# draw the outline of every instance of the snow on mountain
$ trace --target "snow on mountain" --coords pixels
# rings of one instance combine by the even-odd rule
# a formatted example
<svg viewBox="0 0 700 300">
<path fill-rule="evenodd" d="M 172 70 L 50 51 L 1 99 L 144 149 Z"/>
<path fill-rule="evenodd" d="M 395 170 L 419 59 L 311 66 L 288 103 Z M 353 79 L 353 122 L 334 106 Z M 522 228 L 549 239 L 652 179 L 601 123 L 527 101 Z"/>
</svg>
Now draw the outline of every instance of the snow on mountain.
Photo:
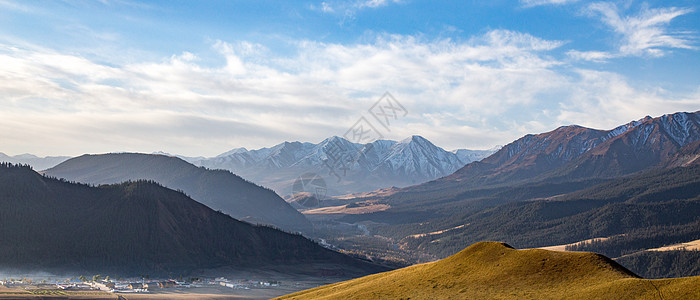
<svg viewBox="0 0 700 300">
<path fill-rule="evenodd" d="M 683 146 L 700 140 L 700 111 L 692 113 L 680 112 L 655 118 L 648 116 L 639 120 L 630 122 L 610 130 L 598 130 L 574 125 L 561 127 L 549 132 L 538 134 L 529 134 L 505 146 L 501 150 L 477 163 L 468 165 L 441 181 L 458 180 L 460 185 L 465 185 L 468 181 L 475 185 L 487 182 L 512 182 L 518 180 L 526 180 L 540 176 L 548 176 L 559 178 L 604 178 L 630 174 L 657 165 L 670 158 Z"/>
<path fill-rule="evenodd" d="M 682 112 L 684 113 L 678 113 L 660 116 L 660 121 L 661 125 L 664 130 L 677 145 L 682 146 L 700 139 L 700 112 L 688 113 Z"/>
<path fill-rule="evenodd" d="M 624 133 L 628 131 L 628 130 L 637 126 L 648 120 L 653 119 L 649 116 L 646 116 L 645 118 L 635 121 L 630 122 L 626 124 L 619 126 L 609 131 L 607 138 L 612 138 Z"/>
<path fill-rule="evenodd" d="M 460 160 L 465 163 L 469 163 L 475 161 L 479 161 L 496 152 L 502 148 L 501 144 L 490 149 L 484 150 L 478 150 L 462 149 L 452 150 L 451 152 L 457 155 Z"/>
<path fill-rule="evenodd" d="M 293 181 L 302 174 L 311 172 L 323 176 L 328 183 L 328 194 L 338 194 L 360 192 L 392 186 L 405 186 L 431 180 L 450 174 L 471 161 L 479 160 L 496 150 L 473 150 L 461 149 L 450 152 L 436 146 L 423 137 L 413 136 L 401 141 L 379 140 L 365 144 L 353 143 L 341 137 L 333 136 L 318 143 L 286 142 L 267 148 L 252 150 L 237 148 L 212 158 L 187 160 L 194 164 L 209 168 L 229 170 L 259 184 L 270 187 L 282 195 L 290 194 Z"/>
<path fill-rule="evenodd" d="M 395 144 L 391 147 L 382 161 L 370 171 L 385 176 L 397 175 L 411 177 L 418 177 L 422 180 L 428 180 L 440 177 L 453 172 L 465 164 L 458 156 L 441 148 L 436 146 L 424 138 L 419 136 L 412 136 Z"/>
<path fill-rule="evenodd" d="M 235 148 L 231 150 L 221 154 L 216 157 L 223 157 L 232 155 L 240 153 L 244 153 L 248 151 L 246 148 L 242 147 L 238 148 Z"/>
</svg>

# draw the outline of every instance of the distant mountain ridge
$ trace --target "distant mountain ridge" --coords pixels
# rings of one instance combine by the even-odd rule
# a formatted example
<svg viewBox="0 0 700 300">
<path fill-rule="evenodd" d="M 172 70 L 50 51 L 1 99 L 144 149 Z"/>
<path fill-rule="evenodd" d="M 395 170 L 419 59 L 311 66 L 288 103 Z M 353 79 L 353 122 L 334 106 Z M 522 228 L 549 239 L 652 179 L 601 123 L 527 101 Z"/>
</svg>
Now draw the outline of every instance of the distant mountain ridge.
<svg viewBox="0 0 700 300">
<path fill-rule="evenodd" d="M 685 146 L 700 140 L 700 111 L 693 113 L 680 112 L 661 116 L 657 118 L 647 117 L 630 126 L 623 132 L 603 141 L 596 147 L 592 149 L 570 164 L 566 170 L 554 172 L 553 176 L 564 176 L 568 178 L 605 177 L 614 177 L 634 173 L 652 167 L 670 159 Z"/>
<path fill-rule="evenodd" d="M 333 265 L 338 271 L 366 273 L 382 271 L 386 269 L 326 249 L 300 235 L 290 234 L 265 226 L 258 226 L 236 220 L 193 200 L 182 193 L 171 190 L 151 181 L 135 181 L 95 187 L 44 177 L 27 167 L 0 164 L 0 255 L 0 268 L 31 271 L 66 272 L 106 272 L 128 276 L 144 274 L 172 276 L 168 274 L 186 274 L 190 271 L 230 266 L 239 269 L 272 266 L 320 264 L 324 268 Z M 300 272 L 314 272 L 312 268 Z"/>
<path fill-rule="evenodd" d="M 22 154 L 13 156 L 9 156 L 5 154 L 0 152 L 0 162 L 7 162 L 15 164 L 26 164 L 32 166 L 36 170 L 44 170 L 48 168 L 52 167 L 70 158 L 69 156 L 54 156 L 40 157 L 30 154 Z"/>
<path fill-rule="evenodd" d="M 497 150 L 471 150 L 463 149 L 448 151 L 436 146 L 421 136 L 412 136 L 401 141 L 379 140 L 365 144 L 353 143 L 341 137 L 334 136 L 326 139 L 319 143 L 285 142 L 272 147 L 253 150 L 242 148 L 236 148 L 212 158 L 182 158 L 196 165 L 209 168 L 230 170 L 256 183 L 273 188 L 281 195 L 293 194 L 292 185 L 295 179 L 306 173 L 314 173 L 325 178 L 329 195 L 333 195 L 367 191 L 392 186 L 402 187 L 435 179 L 450 174 L 470 162 L 482 159 Z"/>
<path fill-rule="evenodd" d="M 312 229 L 312 225 L 306 218 L 272 191 L 254 184 L 226 170 L 211 170 L 193 165 L 179 158 L 162 155 L 131 153 L 113 153 L 115 154 L 85 155 L 71 159 L 43 172 L 47 175 L 78 182 L 96 184 L 113 184 L 142 179 L 155 181 L 169 188 L 183 191 L 194 199 L 216 210 L 220 210 L 235 218 L 253 223 L 269 224 L 288 231 L 295 232 L 299 231 L 309 233 Z"/>
</svg>

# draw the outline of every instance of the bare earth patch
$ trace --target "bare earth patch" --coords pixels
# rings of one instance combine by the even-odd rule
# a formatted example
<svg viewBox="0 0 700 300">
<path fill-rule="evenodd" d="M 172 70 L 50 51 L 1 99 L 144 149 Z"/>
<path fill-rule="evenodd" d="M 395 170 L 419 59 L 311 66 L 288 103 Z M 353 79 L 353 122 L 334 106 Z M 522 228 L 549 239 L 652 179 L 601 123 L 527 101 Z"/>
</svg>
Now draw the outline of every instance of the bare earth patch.
<svg viewBox="0 0 700 300">
<path fill-rule="evenodd" d="M 700 240 L 694 240 L 696 241 L 691 241 L 689 242 L 671 245 L 657 248 L 649 249 L 646 251 L 665 251 L 686 250 L 700 250 Z"/>
<path fill-rule="evenodd" d="M 389 187 L 391 188 L 386 188 L 368 192 L 356 193 L 349 194 L 337 196 L 333 198 L 340 199 L 355 199 L 366 198 L 383 197 L 387 197 L 394 194 L 399 191 L 399 188 L 393 187 Z"/>
<path fill-rule="evenodd" d="M 437 231 L 432 232 L 428 233 L 416 234 L 407 236 L 410 238 L 419 238 L 432 235 L 437 235 L 450 231 L 463 228 L 471 224 L 464 224 L 455 227 Z"/>
<path fill-rule="evenodd" d="M 598 238 L 594 238 L 568 244 L 556 245 L 537 248 L 541 249 L 553 251 L 567 251 L 566 248 L 568 246 L 574 246 L 585 243 L 594 242 L 598 242 L 607 240 L 611 238 L 612 237 L 602 237 Z"/>
<path fill-rule="evenodd" d="M 353 207 L 348 207 L 348 205 L 333 206 L 307 210 L 303 211 L 303 214 L 307 215 L 322 214 L 364 214 L 382 211 L 389 209 L 392 206 L 385 204 L 369 204 L 365 206 Z"/>
</svg>

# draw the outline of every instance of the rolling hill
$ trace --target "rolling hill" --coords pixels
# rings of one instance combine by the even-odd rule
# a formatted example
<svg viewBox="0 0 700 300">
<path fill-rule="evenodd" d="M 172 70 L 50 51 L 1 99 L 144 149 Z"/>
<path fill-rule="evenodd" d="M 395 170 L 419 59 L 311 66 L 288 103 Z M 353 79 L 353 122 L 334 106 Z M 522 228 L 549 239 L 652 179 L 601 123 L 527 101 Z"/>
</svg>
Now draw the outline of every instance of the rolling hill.
<svg viewBox="0 0 700 300">
<path fill-rule="evenodd" d="M 439 261 L 368 276 L 287 295 L 277 299 L 524 299 L 603 299 L 613 297 L 617 299 L 688 299 L 700 297 L 700 291 L 696 288 L 700 282 L 700 277 L 656 280 L 642 279 L 610 259 L 598 254 L 578 252 L 558 252 L 538 249 L 516 250 L 505 244 L 496 242 L 481 242 L 472 245 L 454 255 Z"/>
<path fill-rule="evenodd" d="M 169 188 L 182 191 L 191 197 L 215 210 L 219 210 L 235 218 L 253 223 L 268 224 L 292 232 L 312 232 L 312 225 L 306 218 L 271 190 L 256 185 L 228 171 L 222 170 L 211 170 L 201 167 L 197 167 L 179 158 L 160 155 L 129 153 L 86 155 L 70 159 L 42 173 L 47 175 L 83 183 L 98 184 L 114 184 L 132 180 L 153 180 Z"/>
<path fill-rule="evenodd" d="M 191 199 L 182 193 L 165 188 L 151 181 L 135 181 L 97 187 L 44 177 L 25 166 L 0 164 L 0 255 L 0 268 L 31 271 L 36 270 L 61 273 L 94 272 L 129 275 L 142 274 L 186 274 L 190 271 L 223 267 L 232 267 L 240 269 L 290 265 L 305 266 L 316 264 L 329 265 L 348 274 L 377 272 L 385 269 L 326 249 L 300 235 L 286 233 L 266 226 L 258 226 L 236 220 Z"/>
</svg>

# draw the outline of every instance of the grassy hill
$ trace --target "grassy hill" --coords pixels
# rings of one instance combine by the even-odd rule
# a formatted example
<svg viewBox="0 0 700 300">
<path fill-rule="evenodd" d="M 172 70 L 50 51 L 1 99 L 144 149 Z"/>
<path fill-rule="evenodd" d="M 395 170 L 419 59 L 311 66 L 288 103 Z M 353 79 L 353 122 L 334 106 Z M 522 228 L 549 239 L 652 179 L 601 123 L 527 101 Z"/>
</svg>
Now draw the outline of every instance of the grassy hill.
<svg viewBox="0 0 700 300">
<path fill-rule="evenodd" d="M 505 244 L 496 242 L 481 242 L 472 245 L 460 252 L 443 260 L 372 275 L 283 296 L 278 299 L 524 299 L 601 299 L 613 297 L 617 299 L 687 299 L 700 297 L 700 290 L 696 289 L 700 282 L 700 277 L 654 280 L 642 279 L 604 256 L 592 253 L 578 252 L 558 252 L 538 249 L 516 250 Z"/>
</svg>

